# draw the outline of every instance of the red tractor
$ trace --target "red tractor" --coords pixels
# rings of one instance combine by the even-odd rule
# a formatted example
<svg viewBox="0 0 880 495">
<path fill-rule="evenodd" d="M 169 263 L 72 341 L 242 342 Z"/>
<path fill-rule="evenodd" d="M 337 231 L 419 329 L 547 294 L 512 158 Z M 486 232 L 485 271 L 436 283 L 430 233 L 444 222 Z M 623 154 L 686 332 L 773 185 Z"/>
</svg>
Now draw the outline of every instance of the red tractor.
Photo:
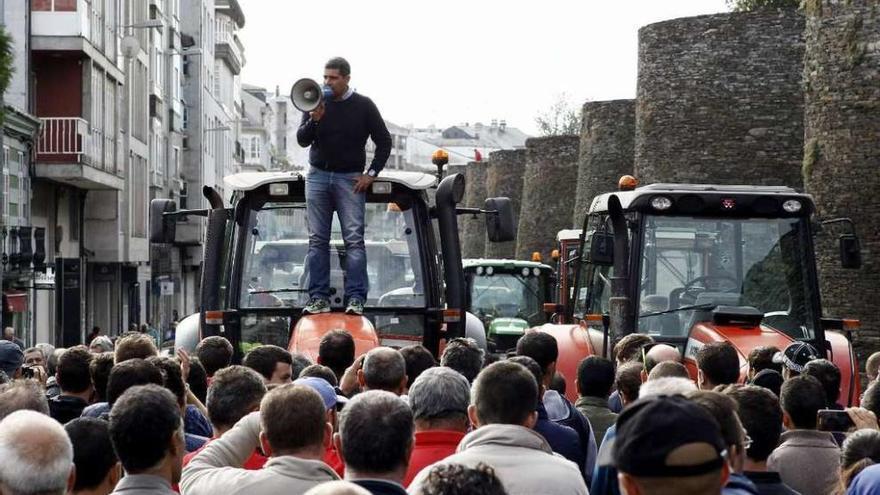
<svg viewBox="0 0 880 495">
<path fill-rule="evenodd" d="M 857 405 L 860 393 L 857 362 L 849 338 L 860 322 L 823 317 L 814 255 L 814 237 L 823 232 L 823 225 L 834 224 L 847 227 L 839 239 L 842 267 L 856 269 L 861 263 L 858 237 L 849 218 L 817 222 L 812 198 L 787 187 L 655 184 L 629 190 L 599 195 L 593 201 L 580 232 L 578 249 L 560 249 L 557 303 L 545 309 L 555 314 L 554 323 L 538 327 L 559 341 L 560 355 L 558 368 L 566 377 L 571 398 L 577 393 L 573 384 L 578 362 L 590 354 L 610 357 L 612 345 L 626 334 L 637 332 L 678 348 L 692 377 L 696 377 L 695 355 L 707 342 L 728 341 L 739 351 L 742 377 L 747 373 L 747 356 L 754 347 L 771 345 L 782 349 L 795 340 L 809 342 L 840 368 L 842 376 L 840 403 Z"/>
</svg>

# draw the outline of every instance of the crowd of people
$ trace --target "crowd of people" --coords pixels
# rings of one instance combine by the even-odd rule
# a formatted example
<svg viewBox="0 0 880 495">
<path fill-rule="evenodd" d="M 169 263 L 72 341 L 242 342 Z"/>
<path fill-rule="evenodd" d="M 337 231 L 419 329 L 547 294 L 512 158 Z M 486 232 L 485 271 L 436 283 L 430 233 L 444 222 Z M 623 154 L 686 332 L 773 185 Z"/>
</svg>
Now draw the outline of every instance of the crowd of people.
<svg viewBox="0 0 880 495">
<path fill-rule="evenodd" d="M 556 369 L 559 352 L 556 340 L 546 333 L 527 332 L 507 355 L 487 355 L 472 339 L 448 341 L 438 361 L 420 344 L 398 349 L 380 346 L 356 358 L 354 339 L 342 329 L 324 336 L 315 359 L 271 345 L 255 347 L 235 366 L 233 344 L 218 335 L 202 340 L 192 355 L 161 356 L 150 334 L 129 331 L 116 339 L 95 335 L 88 345 L 56 350 L 46 344 L 28 348 L 11 337 L 0 343 L 0 495 L 183 493 L 187 495 L 303 493 L 314 495 L 373 494 L 730 494 L 880 494 L 880 385 L 876 384 L 880 352 L 866 361 L 869 384 L 857 409 L 840 405 L 840 371 L 808 343 L 795 342 L 783 350 L 759 346 L 749 354 L 743 379 L 738 351 L 726 342 L 706 344 L 695 355 L 695 380 L 683 363 L 679 349 L 640 334 L 627 335 L 614 346 L 612 360 L 593 355 L 582 360 L 573 379 L 577 401 L 566 399 L 566 380 Z M 818 420 L 820 410 L 837 410 L 849 421 L 838 432 Z"/>
</svg>

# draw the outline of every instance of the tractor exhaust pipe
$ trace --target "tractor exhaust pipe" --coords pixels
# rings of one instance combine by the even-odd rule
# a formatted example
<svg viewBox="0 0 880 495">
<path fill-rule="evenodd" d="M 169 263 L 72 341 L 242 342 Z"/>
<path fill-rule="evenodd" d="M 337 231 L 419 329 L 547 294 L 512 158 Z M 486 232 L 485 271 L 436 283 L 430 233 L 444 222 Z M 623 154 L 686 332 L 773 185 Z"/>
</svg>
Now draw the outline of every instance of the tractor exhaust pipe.
<svg viewBox="0 0 880 495">
<path fill-rule="evenodd" d="M 611 343 L 612 347 L 624 336 L 635 331 L 635 325 L 632 301 L 628 294 L 628 286 L 630 281 L 629 268 L 629 240 L 627 223 L 619 198 L 615 195 L 611 195 L 608 200 L 608 208 L 614 235 L 614 246 L 613 277 L 611 277 L 611 286 L 612 292 L 609 302 Z"/>
</svg>

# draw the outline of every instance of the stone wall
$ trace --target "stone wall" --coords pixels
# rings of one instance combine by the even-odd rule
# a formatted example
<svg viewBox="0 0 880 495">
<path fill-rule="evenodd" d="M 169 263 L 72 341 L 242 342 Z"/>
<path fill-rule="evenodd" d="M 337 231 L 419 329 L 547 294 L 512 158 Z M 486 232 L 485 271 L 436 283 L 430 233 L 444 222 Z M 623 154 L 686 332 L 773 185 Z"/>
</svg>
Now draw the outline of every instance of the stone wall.
<svg viewBox="0 0 880 495">
<path fill-rule="evenodd" d="M 515 218 L 519 219 L 522 200 L 523 179 L 526 163 L 526 150 L 521 148 L 516 150 L 503 150 L 492 152 L 489 157 L 486 183 L 487 191 L 487 197 L 506 197 L 510 198 Z M 487 239 L 485 243 L 485 257 L 505 259 L 514 258 L 516 254 L 516 241 L 493 243 Z"/>
<path fill-rule="evenodd" d="M 527 154 L 526 165 L 523 180 L 522 203 L 518 225 L 518 235 L 516 247 L 516 259 L 529 259 L 534 251 L 540 252 L 545 260 L 549 259 L 559 230 L 571 228 L 577 181 L 578 165 L 579 136 L 566 135 L 530 139 L 526 141 Z"/>
<path fill-rule="evenodd" d="M 484 255 L 486 234 L 485 219 L 480 215 L 459 215 L 458 219 L 463 258 L 480 258 Z M 469 162 L 466 167 L 466 184 L 465 197 L 460 206 L 483 208 L 486 196 L 486 184 L 487 166 L 485 162 Z"/>
<path fill-rule="evenodd" d="M 614 100 L 611 101 L 588 102 L 583 105 L 576 198 L 573 220 L 573 226 L 581 226 L 593 198 L 598 194 L 615 190 L 620 176 L 633 173 L 635 126 L 635 100 Z"/>
<path fill-rule="evenodd" d="M 831 227 L 818 236 L 817 254 L 825 315 L 861 319 L 863 329 L 855 335 L 856 349 L 863 367 L 868 353 L 878 349 L 880 342 L 880 312 L 875 305 L 880 298 L 880 174 L 880 51 L 880 4 L 875 0 L 853 0 L 848 2 L 811 0 L 806 5 L 806 51 L 804 72 L 806 92 L 805 123 L 806 139 L 803 162 L 803 171 L 807 191 L 814 196 L 822 218 L 848 217 L 854 220 L 861 241 L 863 265 L 860 270 L 844 270 L 840 268 L 836 239 L 843 229 Z"/>
<path fill-rule="evenodd" d="M 642 184 L 666 182 L 785 185 L 802 189 L 800 169 L 803 144 L 803 94 L 801 84 L 804 48 L 803 36 L 804 18 L 797 10 L 721 14 L 678 19 L 648 25 L 639 30 L 639 66 L 636 117 L 635 171 Z"/>
</svg>

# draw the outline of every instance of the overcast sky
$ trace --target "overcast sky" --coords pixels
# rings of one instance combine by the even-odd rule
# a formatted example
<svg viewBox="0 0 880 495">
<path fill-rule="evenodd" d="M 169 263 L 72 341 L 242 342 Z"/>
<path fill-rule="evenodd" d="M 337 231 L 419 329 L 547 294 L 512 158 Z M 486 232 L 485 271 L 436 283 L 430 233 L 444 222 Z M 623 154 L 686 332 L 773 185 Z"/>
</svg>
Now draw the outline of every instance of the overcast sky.
<svg viewBox="0 0 880 495">
<path fill-rule="evenodd" d="M 247 21 L 240 35 L 245 48 L 246 63 L 241 81 L 289 94 L 290 85 L 300 77 L 321 78 L 324 61 L 339 54 L 352 64 L 352 86 L 376 102 L 385 119 L 400 125 L 443 127 L 459 123 L 506 119 L 509 124 L 535 134 L 534 117 L 565 92 L 577 106 L 588 100 L 595 101 L 634 97 L 636 89 L 637 57 L 637 34 L 639 27 L 662 20 L 727 11 L 724 0 L 553 0 L 531 1 L 472 0 L 335 0 L 331 2 L 276 0 L 239 0 Z"/>
</svg>

